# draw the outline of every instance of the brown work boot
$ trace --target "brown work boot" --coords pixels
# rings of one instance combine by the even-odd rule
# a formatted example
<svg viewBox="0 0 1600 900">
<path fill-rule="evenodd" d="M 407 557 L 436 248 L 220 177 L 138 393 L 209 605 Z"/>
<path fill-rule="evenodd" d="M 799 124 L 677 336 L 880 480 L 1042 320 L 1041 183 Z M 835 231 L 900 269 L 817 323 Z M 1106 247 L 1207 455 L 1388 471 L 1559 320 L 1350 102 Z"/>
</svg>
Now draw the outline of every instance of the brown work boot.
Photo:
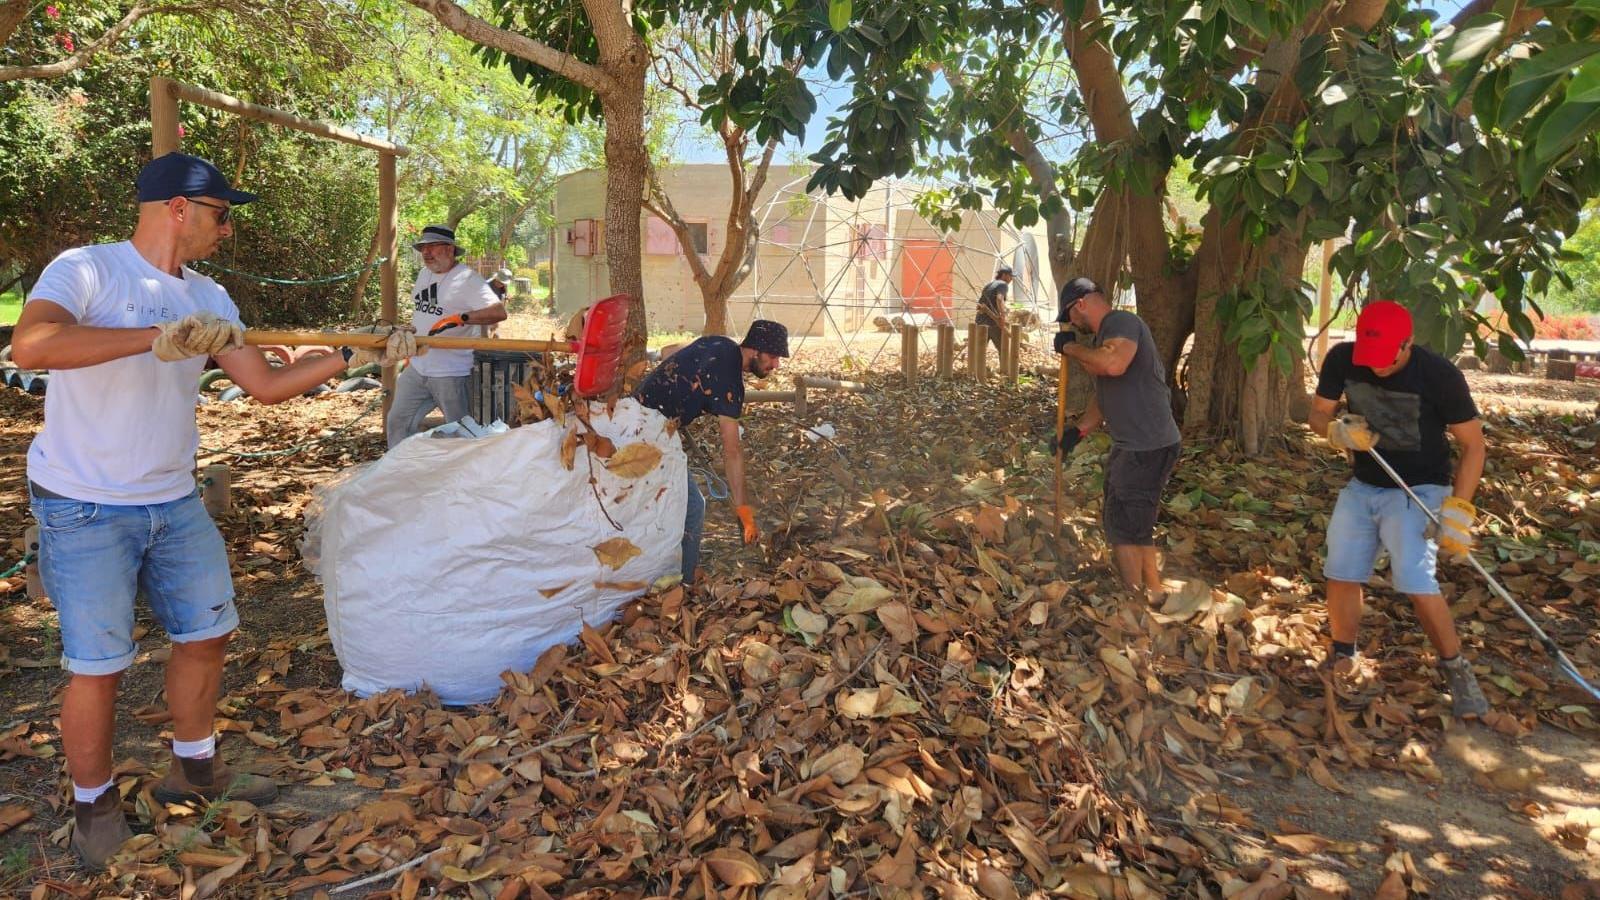
<svg viewBox="0 0 1600 900">
<path fill-rule="evenodd" d="M 168 772 L 152 792 L 153 798 L 164 803 L 192 802 L 197 799 L 213 801 L 223 798 L 263 805 L 272 801 L 277 795 L 277 784 L 265 777 L 234 771 L 216 755 L 201 759 L 178 758 L 174 753 Z"/>
<path fill-rule="evenodd" d="M 121 808 L 121 795 L 114 785 L 92 803 L 74 802 L 73 807 L 75 825 L 70 846 L 85 868 L 95 871 L 103 869 L 106 863 L 132 834 Z"/>
</svg>

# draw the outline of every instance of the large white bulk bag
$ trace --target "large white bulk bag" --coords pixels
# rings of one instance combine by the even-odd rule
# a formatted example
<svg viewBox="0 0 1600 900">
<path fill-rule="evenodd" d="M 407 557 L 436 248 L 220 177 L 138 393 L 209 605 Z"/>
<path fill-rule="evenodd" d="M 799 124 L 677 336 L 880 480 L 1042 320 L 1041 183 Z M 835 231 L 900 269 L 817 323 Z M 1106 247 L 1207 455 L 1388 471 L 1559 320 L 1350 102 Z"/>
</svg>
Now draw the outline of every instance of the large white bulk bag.
<svg viewBox="0 0 1600 900">
<path fill-rule="evenodd" d="M 659 577 L 679 571 L 686 498 L 686 461 L 680 440 L 666 431 L 667 419 L 627 398 L 609 415 L 596 403 L 589 425 L 624 454 L 629 444 L 644 443 L 660 451 L 660 462 L 642 476 L 622 477 L 579 444 L 572 471 L 563 467 L 561 445 L 575 419 L 569 412 L 566 426 L 551 419 L 479 439 L 412 436 L 378 460 L 321 489 L 307 515 L 306 563 L 322 583 L 332 646 L 343 668 L 343 687 L 363 696 L 389 689 L 431 688 L 447 704 L 467 704 L 490 701 L 502 687 L 501 672 L 529 670 L 546 648 L 575 639 L 584 624 L 600 626 Z"/>
</svg>

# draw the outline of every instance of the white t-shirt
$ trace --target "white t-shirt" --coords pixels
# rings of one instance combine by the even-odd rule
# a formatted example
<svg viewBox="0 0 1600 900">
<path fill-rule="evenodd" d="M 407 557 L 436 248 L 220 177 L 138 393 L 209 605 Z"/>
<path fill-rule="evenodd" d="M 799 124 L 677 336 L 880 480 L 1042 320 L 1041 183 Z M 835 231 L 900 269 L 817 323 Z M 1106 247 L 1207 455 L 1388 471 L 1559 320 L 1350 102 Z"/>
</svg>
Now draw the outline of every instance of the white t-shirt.
<svg viewBox="0 0 1600 900">
<path fill-rule="evenodd" d="M 414 306 L 412 323 L 419 335 L 425 335 L 439 319 L 488 306 L 500 301 L 486 281 L 470 267 L 458 264 L 441 276 L 424 266 L 419 273 L 412 294 Z M 473 355 L 472 350 L 444 350 L 435 348 L 411 360 L 410 365 L 421 375 L 429 377 L 455 377 L 470 375 Z M 483 335 L 483 326 L 467 325 L 442 332 L 441 337 L 478 337 Z"/>
<path fill-rule="evenodd" d="M 204 357 L 167 363 L 146 352 L 87 367 L 52 371 L 45 401 L 45 421 L 28 452 L 28 478 L 47 490 L 79 500 L 116 505 L 144 505 L 173 501 L 195 490 L 194 459 L 199 442 L 195 411 Z M 79 325 L 115 328 L 143 328 L 203 311 L 237 323 L 239 312 L 224 289 L 212 280 L 185 267 L 181 280 L 155 268 L 127 241 L 68 249 L 46 266 L 27 301 L 49 300 L 73 313 Z"/>
</svg>

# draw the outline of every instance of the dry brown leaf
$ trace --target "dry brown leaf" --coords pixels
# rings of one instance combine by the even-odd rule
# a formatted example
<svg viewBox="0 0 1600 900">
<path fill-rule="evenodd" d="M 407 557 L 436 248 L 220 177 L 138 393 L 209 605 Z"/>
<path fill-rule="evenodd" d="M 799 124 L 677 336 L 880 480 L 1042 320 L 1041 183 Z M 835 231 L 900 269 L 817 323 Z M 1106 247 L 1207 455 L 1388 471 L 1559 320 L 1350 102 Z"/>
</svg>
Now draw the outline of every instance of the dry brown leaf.
<svg viewBox="0 0 1600 900">
<path fill-rule="evenodd" d="M 766 883 L 766 872 L 759 862 L 747 852 L 734 848 L 719 848 L 708 853 L 702 858 L 704 863 L 721 882 L 731 887 L 751 887 Z"/>
<path fill-rule="evenodd" d="M 630 541 L 624 537 L 611 538 L 592 548 L 598 560 L 604 565 L 613 569 L 619 569 L 634 557 L 639 556 L 642 551 Z"/>
<path fill-rule="evenodd" d="M 568 429 L 563 439 L 560 449 L 561 462 L 565 470 L 572 471 L 575 465 L 576 451 L 579 441 L 578 433 L 575 425 Z"/>
<path fill-rule="evenodd" d="M 662 459 L 662 453 L 655 445 L 643 442 L 635 442 L 618 449 L 606 464 L 606 469 L 618 477 L 629 479 L 638 478 L 654 470 Z"/>
<path fill-rule="evenodd" d="M 33 815 L 32 808 L 19 804 L 8 804 L 0 809 L 0 835 L 30 820 Z"/>
<path fill-rule="evenodd" d="M 902 602 L 891 602 L 879 606 L 875 611 L 876 616 L 893 639 L 904 644 L 915 644 L 918 634 L 918 627 L 910 609 Z"/>
<path fill-rule="evenodd" d="M 845 785 L 855 781 L 861 774 L 865 765 L 866 755 L 859 747 L 847 743 L 835 747 L 810 762 L 807 768 L 802 769 L 808 779 L 828 775 L 835 785 Z"/>
</svg>

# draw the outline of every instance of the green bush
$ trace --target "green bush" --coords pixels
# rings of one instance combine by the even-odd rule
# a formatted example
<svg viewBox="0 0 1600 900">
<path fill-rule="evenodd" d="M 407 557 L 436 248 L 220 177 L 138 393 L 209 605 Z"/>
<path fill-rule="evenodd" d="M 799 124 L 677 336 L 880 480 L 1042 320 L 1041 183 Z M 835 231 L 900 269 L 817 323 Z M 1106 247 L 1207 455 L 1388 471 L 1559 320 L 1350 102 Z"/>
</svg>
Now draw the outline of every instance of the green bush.
<svg viewBox="0 0 1600 900">
<path fill-rule="evenodd" d="M 536 263 L 532 268 L 534 284 L 538 287 L 546 288 L 547 289 L 551 287 L 551 266 L 549 260 L 544 260 Z"/>
</svg>

